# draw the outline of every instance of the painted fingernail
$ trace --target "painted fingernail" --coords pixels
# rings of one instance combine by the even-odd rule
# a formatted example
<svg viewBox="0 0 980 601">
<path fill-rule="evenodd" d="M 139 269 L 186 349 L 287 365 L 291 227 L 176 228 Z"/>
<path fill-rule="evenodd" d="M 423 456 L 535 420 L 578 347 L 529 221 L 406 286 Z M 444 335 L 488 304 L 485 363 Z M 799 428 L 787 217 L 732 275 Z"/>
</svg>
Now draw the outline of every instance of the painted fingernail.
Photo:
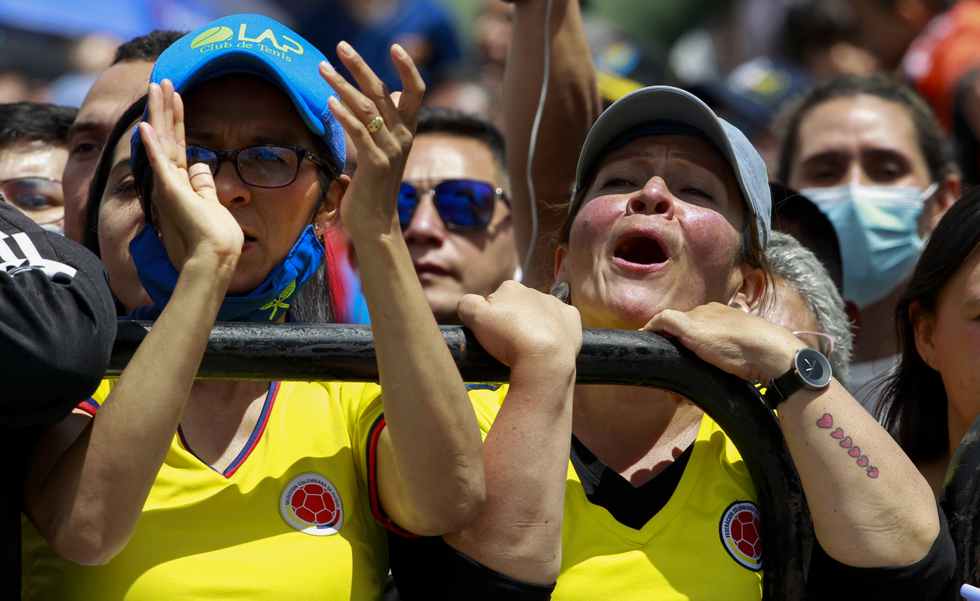
<svg viewBox="0 0 980 601">
<path fill-rule="evenodd" d="M 338 45 L 338 49 L 341 54 L 345 56 L 350 57 L 354 55 L 354 50 L 350 44 L 345 41 L 341 41 Z"/>
</svg>

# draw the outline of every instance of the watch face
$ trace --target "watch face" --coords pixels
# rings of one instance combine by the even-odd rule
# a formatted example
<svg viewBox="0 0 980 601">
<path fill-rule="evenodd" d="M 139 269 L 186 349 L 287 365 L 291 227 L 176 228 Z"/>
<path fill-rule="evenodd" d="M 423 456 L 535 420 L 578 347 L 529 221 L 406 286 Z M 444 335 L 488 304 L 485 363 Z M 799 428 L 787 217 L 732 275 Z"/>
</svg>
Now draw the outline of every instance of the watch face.
<svg viewBox="0 0 980 601">
<path fill-rule="evenodd" d="M 813 349 L 806 348 L 799 351 L 796 357 L 796 368 L 805 385 L 811 388 L 822 388 L 828 385 L 832 376 L 831 369 L 829 362 L 823 354 Z"/>
</svg>

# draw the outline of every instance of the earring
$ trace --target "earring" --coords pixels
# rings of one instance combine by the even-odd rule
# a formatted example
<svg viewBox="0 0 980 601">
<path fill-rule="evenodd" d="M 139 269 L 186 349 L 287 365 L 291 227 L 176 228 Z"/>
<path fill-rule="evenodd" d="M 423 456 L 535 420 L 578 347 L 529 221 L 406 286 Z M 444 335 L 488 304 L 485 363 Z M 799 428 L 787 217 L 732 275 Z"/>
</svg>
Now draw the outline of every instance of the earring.
<svg viewBox="0 0 980 601">
<path fill-rule="evenodd" d="M 554 283 L 549 292 L 553 296 L 557 298 L 566 304 L 570 304 L 570 286 L 566 281 L 560 280 Z"/>
</svg>

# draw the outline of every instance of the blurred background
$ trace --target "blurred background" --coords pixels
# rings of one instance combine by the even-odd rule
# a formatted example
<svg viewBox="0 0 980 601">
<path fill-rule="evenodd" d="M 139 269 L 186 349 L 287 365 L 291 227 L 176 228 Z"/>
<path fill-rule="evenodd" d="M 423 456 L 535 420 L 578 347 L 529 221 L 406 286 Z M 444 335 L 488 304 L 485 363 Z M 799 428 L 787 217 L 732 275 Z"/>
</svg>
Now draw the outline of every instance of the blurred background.
<svg viewBox="0 0 980 601">
<path fill-rule="evenodd" d="M 581 0 L 587 16 L 587 27 L 603 95 L 609 101 L 642 84 L 669 83 L 692 89 L 748 133 L 766 155 L 770 152 L 772 120 L 781 106 L 819 80 L 843 73 L 899 72 L 913 40 L 954 3 L 942 0 Z M 116 44 L 155 29 L 191 29 L 219 16 L 235 12 L 260 12 L 284 21 L 319 46 L 330 57 L 338 40 L 350 40 L 394 89 L 398 80 L 386 60 L 387 46 L 395 40 L 404 46 L 422 67 L 430 89 L 428 101 L 498 118 L 494 113 L 508 47 L 511 6 L 500 0 L 101 0 L 0 0 L 0 103 L 31 99 L 77 107 L 97 74 L 111 62 Z"/>
</svg>

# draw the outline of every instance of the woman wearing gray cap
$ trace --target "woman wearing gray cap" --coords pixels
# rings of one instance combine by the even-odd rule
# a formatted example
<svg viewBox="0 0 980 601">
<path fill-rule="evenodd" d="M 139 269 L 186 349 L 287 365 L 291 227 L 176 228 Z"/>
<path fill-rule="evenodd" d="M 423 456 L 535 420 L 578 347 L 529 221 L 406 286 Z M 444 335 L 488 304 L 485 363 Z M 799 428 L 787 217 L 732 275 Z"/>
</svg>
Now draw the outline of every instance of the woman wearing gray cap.
<svg viewBox="0 0 980 601">
<path fill-rule="evenodd" d="M 35 456 L 25 495 L 28 515 L 60 560 L 30 540 L 26 597 L 37 599 L 378 599 L 388 569 L 382 523 L 392 519 L 411 532 L 435 534 L 459 528 L 475 515 L 484 497 L 480 437 L 464 387 L 428 307 L 400 233 L 395 201 L 424 85 L 411 59 L 398 45 L 390 53 L 405 88 L 397 106 L 352 47 L 340 45 L 340 55 L 364 94 L 333 72 L 319 51 L 287 27 L 259 15 L 232 15 L 179 39 L 158 59 L 151 77 L 147 116 L 133 139 L 133 170 L 148 223 L 130 246 L 140 281 L 154 303 L 137 313 L 157 320 L 119 379 L 105 384 L 79 412 L 46 434 Z M 212 327 L 216 320 L 280 322 L 292 315 L 299 288 L 317 273 L 324 252 L 314 224 L 340 212 L 356 247 L 375 334 L 381 385 L 333 382 L 194 381 Z M 358 149 L 359 167 L 353 180 L 343 174 L 345 129 Z"/>
<path fill-rule="evenodd" d="M 880 590 L 901 590 L 912 598 L 929 598 L 952 572 L 951 546 L 928 485 L 894 441 L 834 378 L 826 358 L 785 329 L 740 309 L 756 307 L 766 297 L 767 279 L 764 251 L 769 234 L 770 194 L 763 160 L 739 130 L 719 118 L 699 99 L 680 89 L 662 86 L 641 89 L 613 104 L 591 128 L 580 155 L 572 203 L 556 256 L 555 277 L 586 328 L 650 329 L 673 337 L 706 361 L 745 380 L 767 384 L 766 402 L 778 412 L 778 421 L 804 486 L 820 548 L 810 572 L 811 591 L 835 590 L 839 598 L 877 598 Z M 765 564 L 782 558 L 763 555 L 755 490 L 740 455 L 719 427 L 690 402 L 668 391 L 622 386 L 575 386 L 575 356 L 580 339 L 570 317 L 537 338 L 538 355 L 516 365 L 506 353 L 497 353 L 513 367 L 509 387 L 472 395 L 485 440 L 488 504 L 473 526 L 443 538 L 453 548 L 437 551 L 441 564 L 471 575 L 450 581 L 493 592 L 481 598 L 558 599 L 760 599 Z M 487 299 L 468 297 L 460 305 L 461 315 L 489 350 L 508 348 L 501 340 L 523 340 L 525 324 L 541 322 L 539 293 L 511 283 Z M 391 547 L 396 581 L 409 599 L 422 596 L 425 557 L 409 556 L 414 543 L 401 541 Z M 508 317 L 493 328 L 472 314 L 486 306 Z"/>
</svg>

